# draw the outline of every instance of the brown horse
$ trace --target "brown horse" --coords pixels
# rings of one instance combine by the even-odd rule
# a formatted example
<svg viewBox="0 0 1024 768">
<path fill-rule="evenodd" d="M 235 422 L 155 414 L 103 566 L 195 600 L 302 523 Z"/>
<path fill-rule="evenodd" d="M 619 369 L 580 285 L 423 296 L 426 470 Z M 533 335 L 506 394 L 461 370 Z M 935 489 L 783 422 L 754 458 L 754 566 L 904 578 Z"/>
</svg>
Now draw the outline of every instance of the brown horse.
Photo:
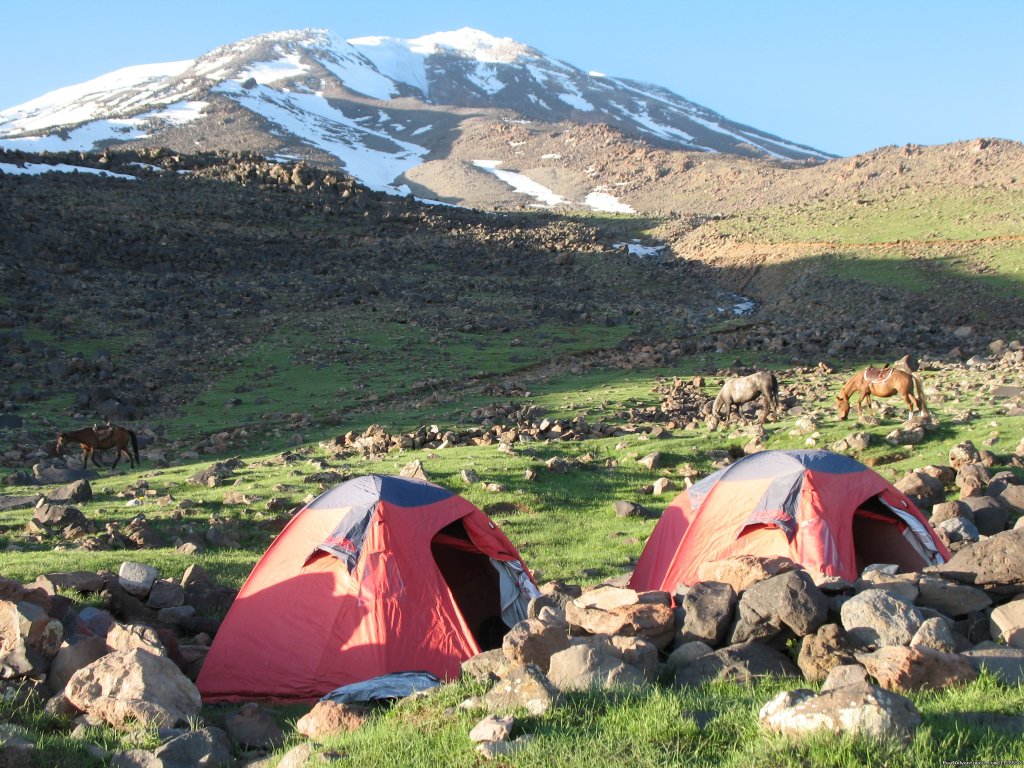
<svg viewBox="0 0 1024 768">
<path fill-rule="evenodd" d="M 904 400 L 912 415 L 918 411 L 928 415 L 922 385 L 919 378 L 911 373 L 903 370 L 886 366 L 881 369 L 869 367 L 857 373 L 846 382 L 836 400 L 837 411 L 841 420 L 847 420 L 850 409 L 850 396 L 855 393 L 860 394 L 857 402 L 858 416 L 863 416 L 862 405 L 866 399 L 870 412 L 874 407 L 870 396 L 887 397 L 898 393 Z"/>
<path fill-rule="evenodd" d="M 58 432 L 56 447 L 57 454 L 62 455 L 68 443 L 78 443 L 82 448 L 82 462 L 86 467 L 90 457 L 97 468 L 102 466 L 97 460 L 95 453 L 97 449 L 103 450 L 113 448 L 117 451 L 112 467 L 115 468 L 123 452 L 128 457 L 132 468 L 140 462 L 136 434 L 131 430 L 117 425 L 99 429 L 90 427 L 66 432 Z M 134 461 L 131 455 L 134 451 Z M 128 450 L 130 444 L 132 451 Z"/>
</svg>

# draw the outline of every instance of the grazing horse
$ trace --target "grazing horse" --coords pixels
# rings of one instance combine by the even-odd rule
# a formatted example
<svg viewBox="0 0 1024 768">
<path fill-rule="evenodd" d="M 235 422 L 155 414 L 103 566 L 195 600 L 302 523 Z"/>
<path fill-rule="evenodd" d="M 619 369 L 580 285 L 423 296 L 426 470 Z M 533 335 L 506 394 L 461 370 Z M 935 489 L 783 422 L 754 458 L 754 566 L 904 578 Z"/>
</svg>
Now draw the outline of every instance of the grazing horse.
<svg viewBox="0 0 1024 768">
<path fill-rule="evenodd" d="M 82 455 L 83 465 L 87 466 L 90 457 L 97 468 L 102 466 L 97 460 L 95 453 L 96 448 L 102 450 L 115 448 L 117 452 L 112 468 L 115 468 L 123 452 L 128 457 L 132 468 L 140 462 L 136 435 L 132 430 L 117 426 L 98 429 L 90 427 L 66 432 L 58 432 L 56 444 L 56 451 L 58 455 L 62 455 L 68 443 L 78 443 L 82 448 Z M 134 451 L 134 461 L 131 455 Z M 132 450 L 129 452 L 129 443 Z"/>
<path fill-rule="evenodd" d="M 866 399 L 870 413 L 873 409 L 872 395 L 879 397 L 888 397 L 897 393 L 903 398 L 910 410 L 911 417 L 916 411 L 928 414 L 921 381 L 916 375 L 901 369 L 886 366 L 880 369 L 868 367 L 851 377 L 844 385 L 836 400 L 838 415 L 841 420 L 847 420 L 850 409 L 850 396 L 855 393 L 860 394 L 857 402 L 858 416 L 863 416 L 862 405 Z"/>
<path fill-rule="evenodd" d="M 773 372 L 759 371 L 750 375 L 727 380 L 716 397 L 712 407 L 712 414 L 717 418 L 723 406 L 725 407 L 725 419 L 729 419 L 734 405 L 739 412 L 739 406 L 752 401 L 761 396 L 765 398 L 767 409 L 762 420 L 767 417 L 768 412 L 778 416 L 778 382 Z"/>
</svg>

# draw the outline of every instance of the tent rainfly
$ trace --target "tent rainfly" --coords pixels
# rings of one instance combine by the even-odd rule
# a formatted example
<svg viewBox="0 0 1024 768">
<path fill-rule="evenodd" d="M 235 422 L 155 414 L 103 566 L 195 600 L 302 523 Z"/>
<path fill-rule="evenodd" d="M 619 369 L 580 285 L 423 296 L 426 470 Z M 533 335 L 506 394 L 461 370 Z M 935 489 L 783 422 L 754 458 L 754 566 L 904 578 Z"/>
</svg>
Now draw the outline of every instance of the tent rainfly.
<svg viewBox="0 0 1024 768">
<path fill-rule="evenodd" d="M 876 472 L 848 456 L 820 450 L 762 451 L 747 456 L 701 480 L 675 498 L 657 523 L 642 553 L 628 586 L 634 589 L 675 591 L 678 585 L 692 585 L 700 580 L 697 572 L 702 563 L 744 555 L 788 557 L 804 567 L 812 576 L 835 576 L 854 581 L 865 566 L 876 563 L 897 564 L 902 571 L 914 571 L 946 561 L 951 555 L 912 501 Z"/>
<path fill-rule="evenodd" d="M 525 617 L 528 600 L 539 593 L 515 547 L 483 512 L 460 496 L 431 483 L 391 476 L 371 475 L 347 481 L 321 495 L 296 514 L 255 566 L 220 627 L 196 682 L 205 702 L 263 699 L 283 702 L 316 700 L 337 687 L 396 672 L 427 671 L 444 680 L 458 676 L 461 662 L 485 649 L 499 647 L 507 629 Z"/>
</svg>

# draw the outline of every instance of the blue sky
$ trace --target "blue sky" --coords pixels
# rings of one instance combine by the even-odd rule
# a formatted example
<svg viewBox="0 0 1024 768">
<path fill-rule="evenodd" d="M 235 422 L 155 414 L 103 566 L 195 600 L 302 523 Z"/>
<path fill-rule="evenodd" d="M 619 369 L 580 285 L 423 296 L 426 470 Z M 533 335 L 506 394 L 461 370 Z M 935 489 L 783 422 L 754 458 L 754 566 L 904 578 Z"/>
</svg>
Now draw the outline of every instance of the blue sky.
<svg viewBox="0 0 1024 768">
<path fill-rule="evenodd" d="M 637 0 L 620 2 L 556 0 L 469 1 L 345 0 L 248 0 L 177 0 L 173 3 L 106 0 L 47 0 L 6 4 L 1 15 L 7 33 L 0 49 L 0 110 L 58 88 L 80 82 L 124 66 L 194 58 L 214 48 L 258 33 L 309 27 L 326 28 L 344 38 L 378 34 L 406 38 L 468 26 L 520 41 L 580 68 L 659 84 L 739 122 L 836 154 L 849 155 L 890 144 L 937 144 L 983 136 L 1024 140 L 1024 0 L 989 0 L 982 4 L 944 0 L 821 0 L 812 3 L 795 0 Z"/>
</svg>

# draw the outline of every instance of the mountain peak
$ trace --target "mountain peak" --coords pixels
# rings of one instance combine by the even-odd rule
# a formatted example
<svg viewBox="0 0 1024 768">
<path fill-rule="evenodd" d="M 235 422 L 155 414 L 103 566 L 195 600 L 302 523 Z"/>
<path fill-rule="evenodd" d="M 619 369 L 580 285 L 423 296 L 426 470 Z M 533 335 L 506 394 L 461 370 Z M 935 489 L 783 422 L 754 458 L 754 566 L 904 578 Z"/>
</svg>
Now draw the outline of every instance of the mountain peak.
<svg viewBox="0 0 1024 768">
<path fill-rule="evenodd" d="M 458 30 L 435 33 L 406 41 L 412 50 L 418 53 L 431 54 L 444 51 L 453 51 L 467 58 L 486 63 L 500 63 L 511 64 L 526 58 L 539 58 L 540 54 L 529 47 L 508 37 L 500 38 L 483 31 L 468 27 L 464 27 Z"/>
<path fill-rule="evenodd" d="M 407 193 L 419 168 L 440 160 L 446 178 L 462 178 L 462 162 L 479 174 L 500 160 L 502 174 L 533 171 L 543 184 L 564 183 L 570 156 L 588 157 L 572 185 L 572 195 L 602 186 L 597 168 L 614 168 L 628 153 L 610 160 L 600 155 L 612 145 L 577 147 L 557 143 L 528 160 L 523 149 L 525 138 L 499 140 L 511 124 L 531 125 L 530 131 L 555 137 L 571 126 L 608 126 L 627 140 L 670 151 L 718 152 L 782 160 L 823 160 L 827 154 L 732 121 L 665 88 L 582 70 L 514 40 L 467 27 L 408 39 L 381 36 L 343 39 L 328 30 L 312 28 L 265 33 L 222 46 L 192 60 L 124 69 L 82 85 L 69 87 L 0 113 L 0 147 L 32 151 L 80 151 L 121 144 L 173 147 L 182 151 L 244 149 L 274 157 L 342 168 L 372 188 Z M 491 139 L 471 149 L 461 138 L 473 122 L 492 126 Z M 423 194 L 460 199 L 458 194 L 442 194 L 432 187 Z"/>
</svg>

